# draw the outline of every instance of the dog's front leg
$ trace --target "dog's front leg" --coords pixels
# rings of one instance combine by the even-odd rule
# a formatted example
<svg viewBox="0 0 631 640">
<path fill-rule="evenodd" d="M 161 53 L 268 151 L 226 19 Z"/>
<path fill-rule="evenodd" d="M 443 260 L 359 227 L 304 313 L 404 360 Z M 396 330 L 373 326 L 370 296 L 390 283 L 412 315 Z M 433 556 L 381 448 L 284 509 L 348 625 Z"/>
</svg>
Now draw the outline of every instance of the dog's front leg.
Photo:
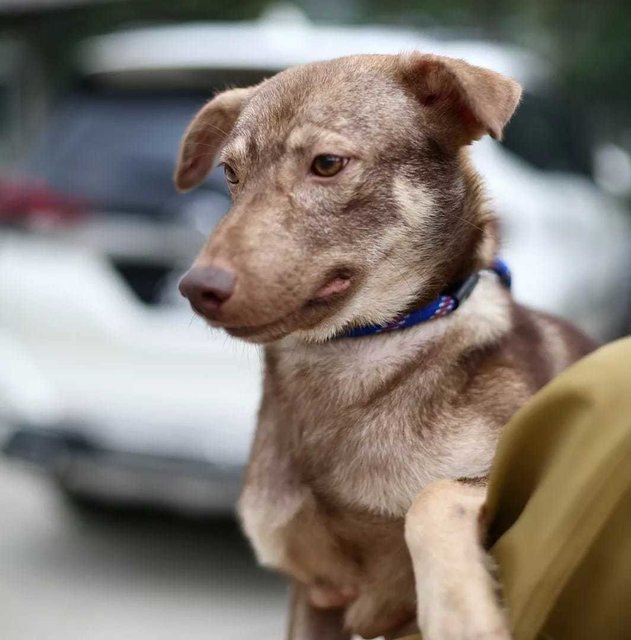
<svg viewBox="0 0 631 640">
<path fill-rule="evenodd" d="M 294 580 L 291 585 L 290 598 L 290 613 L 287 640 L 350 640 L 351 636 L 344 628 L 344 609 L 320 609 L 313 606 L 309 601 L 307 588 Z"/>
<path fill-rule="evenodd" d="M 497 596 L 497 586 L 491 575 L 491 562 L 482 545 L 481 512 L 486 497 L 486 487 L 474 486 L 459 481 L 441 480 L 428 485 L 416 498 L 406 517 L 406 540 L 411 556 L 414 570 L 418 603 L 418 623 L 425 640 L 510 640 L 511 636 L 505 614 Z"/>
</svg>

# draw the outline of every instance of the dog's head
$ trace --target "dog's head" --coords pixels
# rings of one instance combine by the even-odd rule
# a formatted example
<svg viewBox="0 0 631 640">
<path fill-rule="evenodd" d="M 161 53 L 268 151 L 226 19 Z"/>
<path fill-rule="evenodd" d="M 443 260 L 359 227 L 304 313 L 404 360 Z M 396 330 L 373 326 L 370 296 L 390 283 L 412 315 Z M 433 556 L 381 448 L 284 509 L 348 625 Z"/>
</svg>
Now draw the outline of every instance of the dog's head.
<svg viewBox="0 0 631 640">
<path fill-rule="evenodd" d="M 470 201 L 477 197 L 477 185 L 466 165 L 462 148 L 487 133 L 498 139 L 521 96 L 518 84 L 498 74 L 454 59 L 414 53 L 396 56 L 353 56 L 288 69 L 254 87 L 224 91 L 213 99 L 194 118 L 183 139 L 175 177 L 179 190 L 192 189 L 204 180 L 217 159 L 223 164 L 233 199 L 232 208 L 208 239 L 194 266 L 181 283 L 181 289 L 198 312 L 233 335 L 255 342 L 269 342 L 295 332 L 310 340 L 326 339 L 348 326 L 389 321 L 415 303 L 430 299 L 442 288 L 481 264 L 478 248 L 489 234 L 489 222 Z"/>
</svg>

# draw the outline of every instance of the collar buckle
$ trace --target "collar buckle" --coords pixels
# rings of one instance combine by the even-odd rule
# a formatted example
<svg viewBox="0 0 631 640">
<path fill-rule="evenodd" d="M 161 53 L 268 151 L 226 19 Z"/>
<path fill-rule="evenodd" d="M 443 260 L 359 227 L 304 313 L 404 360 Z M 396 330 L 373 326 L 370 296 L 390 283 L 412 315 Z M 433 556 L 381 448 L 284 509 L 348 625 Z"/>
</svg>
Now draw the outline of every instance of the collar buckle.
<svg viewBox="0 0 631 640">
<path fill-rule="evenodd" d="M 480 273 L 476 272 L 465 279 L 463 283 L 451 294 L 456 302 L 454 309 L 459 307 L 472 293 L 480 279 Z"/>
</svg>

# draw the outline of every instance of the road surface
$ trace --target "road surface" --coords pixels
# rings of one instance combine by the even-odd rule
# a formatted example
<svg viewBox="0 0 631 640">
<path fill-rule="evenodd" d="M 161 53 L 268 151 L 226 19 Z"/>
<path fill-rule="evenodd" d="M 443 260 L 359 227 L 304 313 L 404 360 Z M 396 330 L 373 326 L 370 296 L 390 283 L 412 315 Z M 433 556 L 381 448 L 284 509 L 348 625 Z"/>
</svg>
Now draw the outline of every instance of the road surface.
<svg viewBox="0 0 631 640">
<path fill-rule="evenodd" d="M 197 522 L 152 514 L 84 513 L 74 510 L 63 501 L 47 480 L 23 468 L 0 460 L 0 639 L 7 640 L 277 640 L 284 636 L 285 585 L 281 579 L 257 568 L 235 524 L 228 520 Z"/>
</svg>

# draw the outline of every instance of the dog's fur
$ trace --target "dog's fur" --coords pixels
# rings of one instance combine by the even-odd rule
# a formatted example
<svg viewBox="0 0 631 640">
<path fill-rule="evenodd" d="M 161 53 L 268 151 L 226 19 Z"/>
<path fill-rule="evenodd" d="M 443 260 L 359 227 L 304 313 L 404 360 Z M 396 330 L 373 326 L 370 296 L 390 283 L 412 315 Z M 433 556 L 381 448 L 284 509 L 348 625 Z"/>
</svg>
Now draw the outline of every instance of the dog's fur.
<svg viewBox="0 0 631 640">
<path fill-rule="evenodd" d="M 237 275 L 235 293 L 206 318 L 235 336 L 266 345 L 264 392 L 258 427 L 240 505 L 242 522 L 261 562 L 289 574 L 294 580 L 290 640 L 331 640 L 357 634 L 370 637 L 414 631 L 416 617 L 426 640 L 509 638 L 479 535 L 479 514 L 500 428 L 526 399 L 561 370 L 593 347 L 589 340 L 560 320 L 519 307 L 493 275 L 485 275 L 465 304 L 449 316 L 397 332 L 355 339 L 330 339 L 348 327 L 388 321 L 435 298 L 446 287 L 489 265 L 498 252 L 498 224 L 485 200 L 479 178 L 468 161 L 467 144 L 487 133 L 498 138 L 519 101 L 520 89 L 514 81 L 458 60 L 414 53 L 397 56 L 355 56 L 288 69 L 255 87 L 224 91 L 203 108 L 185 133 L 175 180 L 182 191 L 203 181 L 218 154 L 236 173 L 233 208 L 209 238 L 195 265 L 217 265 Z M 309 171 L 317 154 L 335 154 L 350 160 L 338 175 L 324 179 Z"/>
</svg>

